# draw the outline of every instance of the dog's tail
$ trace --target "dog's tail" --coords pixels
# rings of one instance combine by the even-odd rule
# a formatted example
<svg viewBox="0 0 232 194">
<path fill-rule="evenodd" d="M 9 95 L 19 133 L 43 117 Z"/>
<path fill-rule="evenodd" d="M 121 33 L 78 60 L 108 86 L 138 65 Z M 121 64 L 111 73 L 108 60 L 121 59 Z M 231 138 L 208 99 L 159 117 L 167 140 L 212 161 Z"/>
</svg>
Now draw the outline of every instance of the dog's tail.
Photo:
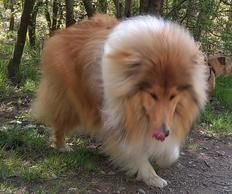
<svg viewBox="0 0 232 194">
<path fill-rule="evenodd" d="M 48 101 L 48 99 L 46 97 L 48 93 L 48 87 L 45 81 L 42 81 L 39 88 L 37 92 L 37 95 L 33 102 L 31 106 L 31 114 L 32 118 L 38 121 L 42 122 L 46 122 L 47 119 L 45 118 L 47 117 L 46 112 L 46 108 Z"/>
</svg>

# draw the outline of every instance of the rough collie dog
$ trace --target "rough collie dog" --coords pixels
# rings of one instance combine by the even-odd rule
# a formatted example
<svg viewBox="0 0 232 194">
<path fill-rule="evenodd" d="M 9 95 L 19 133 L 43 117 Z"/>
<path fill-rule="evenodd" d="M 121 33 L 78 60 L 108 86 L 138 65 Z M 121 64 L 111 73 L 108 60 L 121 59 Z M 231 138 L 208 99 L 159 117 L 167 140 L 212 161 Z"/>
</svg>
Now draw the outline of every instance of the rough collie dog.
<svg viewBox="0 0 232 194">
<path fill-rule="evenodd" d="M 91 19 L 84 21 L 66 29 L 58 31 L 55 35 L 48 40 L 43 51 L 42 68 L 42 81 L 33 107 L 33 111 L 36 118 L 49 124 L 53 129 L 55 137 L 55 144 L 58 149 L 66 149 L 64 138 L 66 134 L 74 130 L 93 135 L 101 139 L 104 145 L 104 152 L 110 156 L 114 164 L 130 174 L 137 174 L 137 178 L 152 186 L 163 187 L 167 185 L 166 181 L 158 176 L 149 161 L 154 159 L 158 165 L 162 167 L 168 166 L 178 159 L 181 144 L 188 133 L 193 122 L 206 103 L 207 83 L 206 66 L 204 62 L 204 57 L 196 43 L 188 31 L 174 23 L 150 16 L 139 16 L 120 22 L 110 16 L 98 15 Z"/>
</svg>

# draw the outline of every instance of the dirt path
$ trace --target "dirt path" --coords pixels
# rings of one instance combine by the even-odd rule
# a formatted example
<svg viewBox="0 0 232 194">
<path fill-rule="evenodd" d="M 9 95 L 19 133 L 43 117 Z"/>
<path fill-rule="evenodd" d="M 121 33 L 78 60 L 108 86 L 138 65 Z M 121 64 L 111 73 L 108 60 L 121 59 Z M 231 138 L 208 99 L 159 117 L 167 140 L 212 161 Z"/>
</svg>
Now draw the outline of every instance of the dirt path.
<svg viewBox="0 0 232 194">
<path fill-rule="evenodd" d="M 181 153 L 180 159 L 171 167 L 167 169 L 161 169 L 157 172 L 161 177 L 167 180 L 169 184 L 164 189 L 150 188 L 143 183 L 134 181 L 134 178 L 125 178 L 125 175 L 113 169 L 108 161 L 102 160 L 102 171 L 99 173 L 94 172 L 90 173 L 77 174 L 71 177 L 58 177 L 53 180 L 45 181 L 29 182 L 25 184 L 22 184 L 18 177 L 8 177 L 6 181 L 15 185 L 17 192 L 15 193 L 24 193 L 26 192 L 33 193 L 42 187 L 45 188 L 53 187 L 59 185 L 56 193 L 142 193 L 158 193 L 165 194 L 170 193 L 177 194 L 181 193 L 220 194 L 224 193 L 227 194 L 232 193 L 232 136 L 217 137 L 211 137 L 205 134 L 201 130 L 194 129 L 190 135 Z M 1 122 L 5 119 L 9 120 L 15 114 L 1 112 L 1 115 L 6 117 L 2 117 Z M 18 107 L 14 112 L 21 110 Z M 25 105 L 24 108 L 29 106 Z"/>
<path fill-rule="evenodd" d="M 196 194 L 194 193 L 205 194 L 213 194 L 232 193 L 232 137 L 213 139 L 203 135 L 198 131 L 196 130 L 192 132 L 186 145 L 181 154 L 181 156 L 178 162 L 168 169 L 162 169 L 157 173 L 164 178 L 169 181 L 169 185 L 163 189 L 149 188 L 145 185 L 143 183 L 133 182 L 129 184 L 119 183 L 116 177 L 117 174 L 108 173 L 108 175 L 93 175 L 90 177 L 82 177 L 81 183 L 79 177 L 73 177 L 72 181 L 76 182 L 78 186 L 80 184 L 79 188 L 83 188 L 83 184 L 88 193 L 142 193 L 140 194 L 149 193 L 160 193 L 164 194 L 171 193 L 176 194 L 185 193 Z M 64 189 L 65 192 L 69 191 Z M 123 176 L 121 173 L 119 176 Z M 93 182 L 95 186 L 93 188 Z"/>
</svg>

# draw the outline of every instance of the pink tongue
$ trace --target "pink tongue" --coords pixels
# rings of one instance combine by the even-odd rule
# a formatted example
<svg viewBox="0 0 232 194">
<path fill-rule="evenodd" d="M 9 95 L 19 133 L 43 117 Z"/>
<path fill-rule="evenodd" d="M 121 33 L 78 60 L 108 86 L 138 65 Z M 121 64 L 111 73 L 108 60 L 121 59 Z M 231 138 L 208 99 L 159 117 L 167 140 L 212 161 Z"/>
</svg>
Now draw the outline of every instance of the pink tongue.
<svg viewBox="0 0 232 194">
<path fill-rule="evenodd" d="M 156 129 L 153 135 L 152 136 L 152 137 L 158 139 L 156 140 L 164 141 L 165 139 L 165 135 L 163 131 L 164 130 L 158 129 Z"/>
</svg>

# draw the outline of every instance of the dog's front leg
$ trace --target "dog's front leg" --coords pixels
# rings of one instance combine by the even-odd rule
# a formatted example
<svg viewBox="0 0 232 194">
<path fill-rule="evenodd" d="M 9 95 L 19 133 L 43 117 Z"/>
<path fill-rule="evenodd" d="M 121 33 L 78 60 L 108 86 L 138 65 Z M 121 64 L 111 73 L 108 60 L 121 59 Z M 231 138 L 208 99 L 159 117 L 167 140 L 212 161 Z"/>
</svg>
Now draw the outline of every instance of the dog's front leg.
<svg viewBox="0 0 232 194">
<path fill-rule="evenodd" d="M 159 187 L 161 188 L 166 186 L 167 185 L 167 181 L 158 176 L 152 166 L 148 160 L 149 159 L 143 159 L 140 164 L 138 171 L 137 178 L 137 180 L 140 180 L 146 183 L 147 185 L 152 186 Z"/>
</svg>

